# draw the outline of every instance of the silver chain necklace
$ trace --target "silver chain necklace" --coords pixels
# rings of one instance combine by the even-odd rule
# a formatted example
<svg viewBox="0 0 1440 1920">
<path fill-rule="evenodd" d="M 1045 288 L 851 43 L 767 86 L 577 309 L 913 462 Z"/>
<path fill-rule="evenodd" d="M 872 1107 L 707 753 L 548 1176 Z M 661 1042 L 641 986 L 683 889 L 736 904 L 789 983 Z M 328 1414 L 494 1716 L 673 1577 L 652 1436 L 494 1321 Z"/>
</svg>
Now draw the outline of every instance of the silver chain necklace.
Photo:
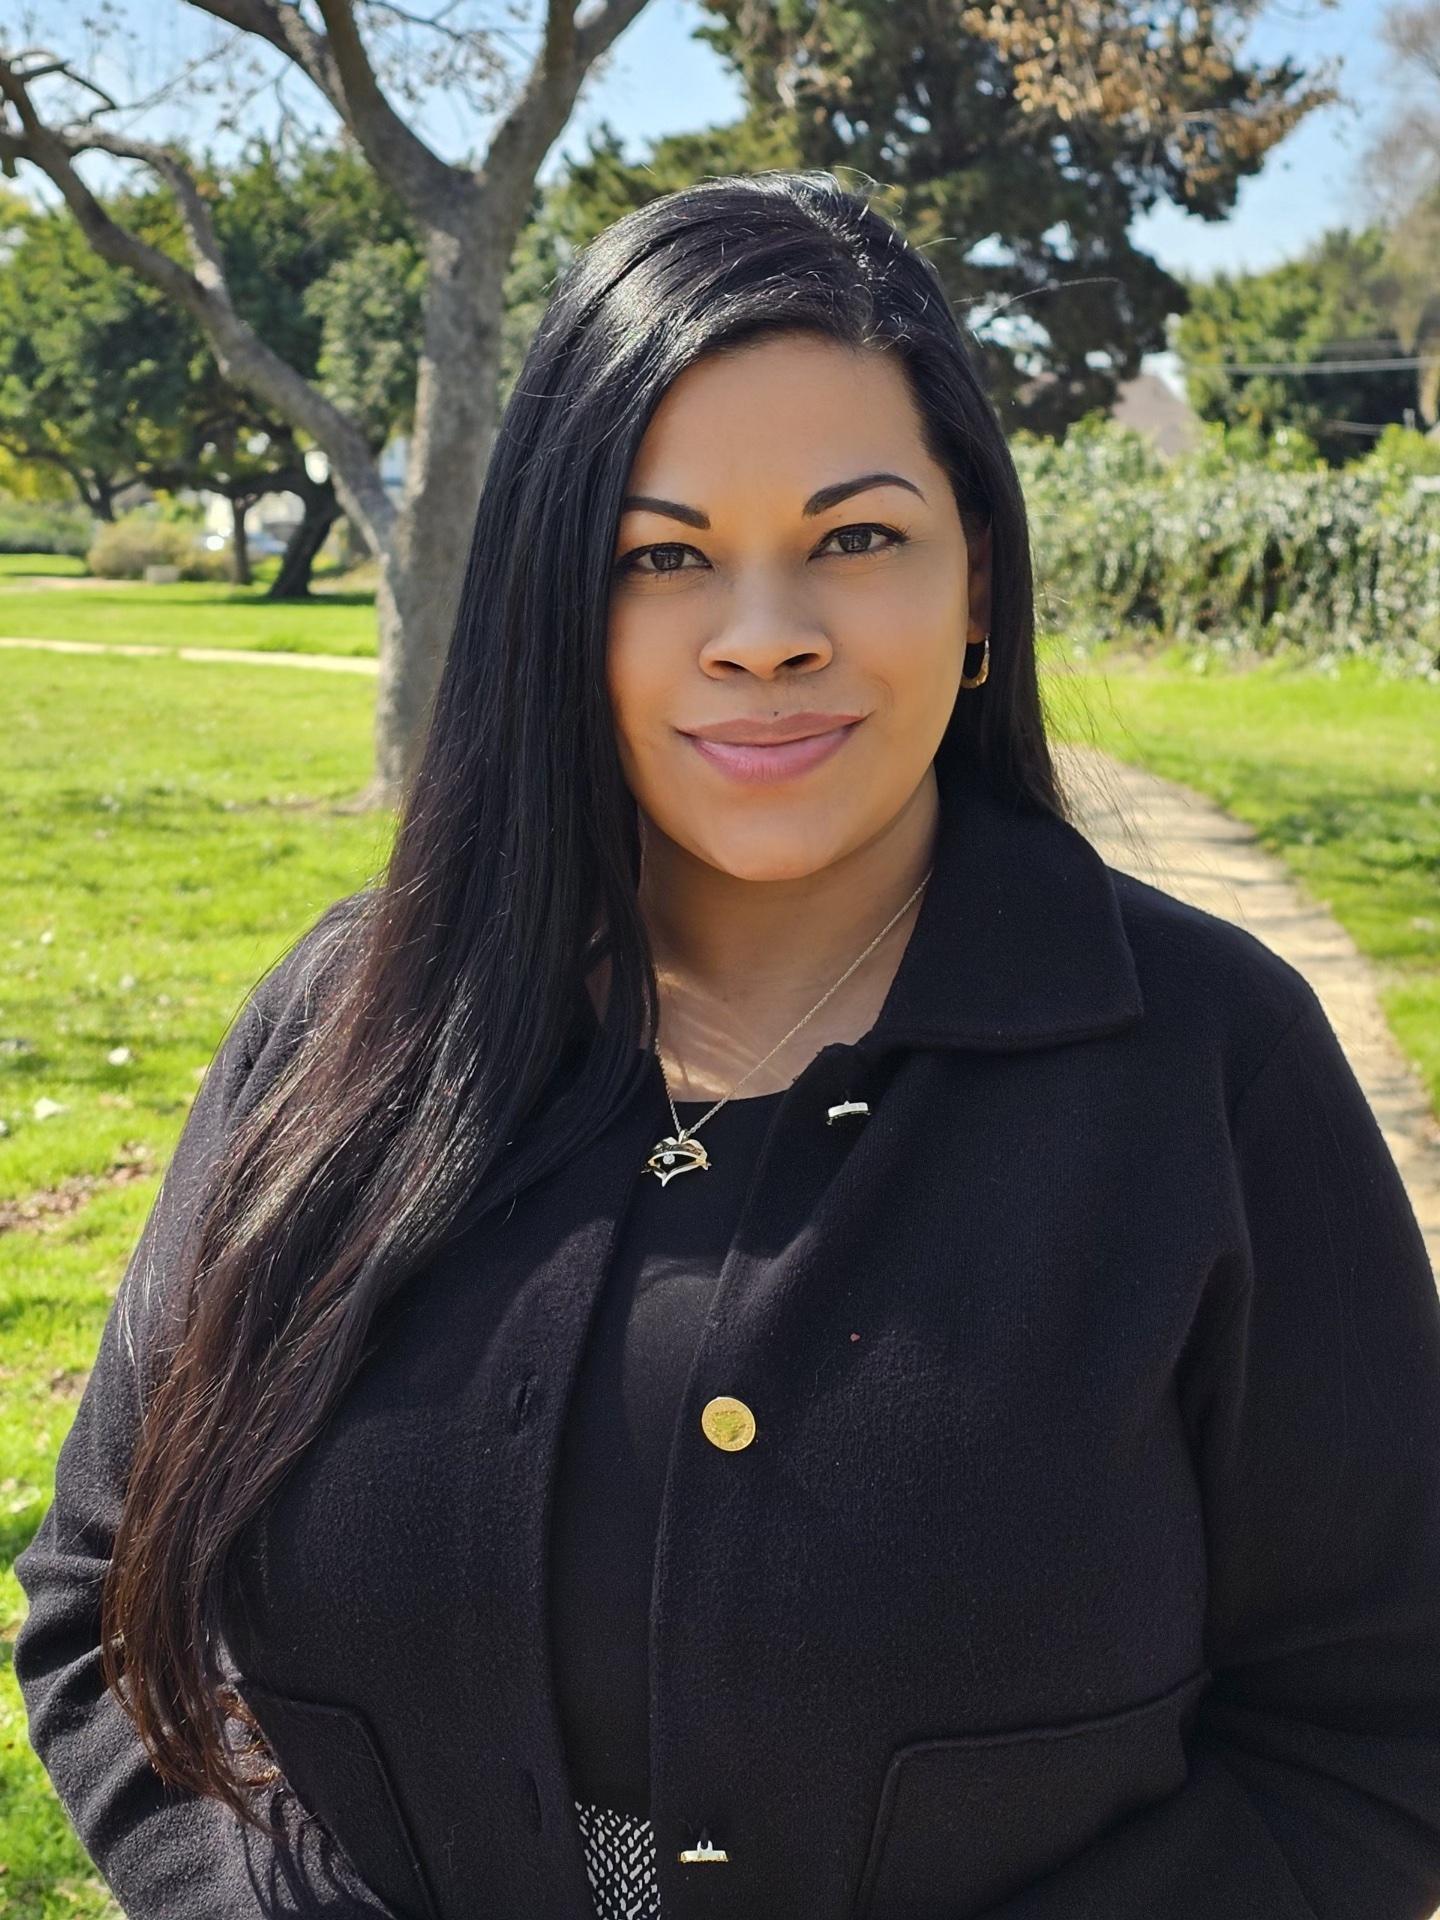
<svg viewBox="0 0 1440 1920">
<path fill-rule="evenodd" d="M 806 1023 L 869 955 L 915 901 L 931 877 L 929 871 L 913 892 L 864 950 L 801 1020 L 717 1102 L 688 1129 L 681 1126 L 659 1052 L 658 1035 L 654 1049 L 659 1064 L 675 1129 L 674 1134 L 661 1139 L 650 1152 L 642 1170 L 653 1172 L 663 1185 L 680 1173 L 695 1170 L 710 1170 L 711 1164 L 705 1148 L 694 1136 L 739 1090 Z"/>
</svg>

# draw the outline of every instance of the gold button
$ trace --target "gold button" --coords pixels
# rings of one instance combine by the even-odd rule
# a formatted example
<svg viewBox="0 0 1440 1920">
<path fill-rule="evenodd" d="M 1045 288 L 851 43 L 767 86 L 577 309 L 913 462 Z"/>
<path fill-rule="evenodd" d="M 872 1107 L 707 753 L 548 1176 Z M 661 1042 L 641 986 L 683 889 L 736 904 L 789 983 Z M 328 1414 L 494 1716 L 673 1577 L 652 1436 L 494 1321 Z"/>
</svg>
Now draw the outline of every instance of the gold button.
<svg viewBox="0 0 1440 1920">
<path fill-rule="evenodd" d="M 749 1445 L 755 1436 L 756 1422 L 753 1413 L 744 1402 L 731 1396 L 719 1395 L 708 1401 L 702 1410 L 700 1420 L 705 1435 L 716 1447 L 728 1451 L 740 1450 Z"/>
</svg>

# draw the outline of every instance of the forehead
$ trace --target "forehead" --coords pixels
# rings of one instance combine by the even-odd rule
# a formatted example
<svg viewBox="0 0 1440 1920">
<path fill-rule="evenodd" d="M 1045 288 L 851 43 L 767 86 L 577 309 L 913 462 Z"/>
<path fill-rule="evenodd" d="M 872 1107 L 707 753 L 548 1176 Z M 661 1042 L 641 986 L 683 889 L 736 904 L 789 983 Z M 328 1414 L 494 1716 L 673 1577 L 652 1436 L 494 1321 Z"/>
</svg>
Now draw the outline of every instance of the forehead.
<svg viewBox="0 0 1440 1920">
<path fill-rule="evenodd" d="M 919 479 L 920 466 L 934 471 L 922 444 L 921 419 L 903 365 L 895 354 L 853 350 L 814 335 L 766 338 L 704 357 L 674 380 L 657 405 L 632 464 L 631 479 L 635 486 L 658 491 L 662 481 L 673 497 L 701 504 L 701 491 L 715 497 L 734 487 L 753 488 L 763 479 L 770 491 L 812 491 L 817 484 L 873 468 L 895 466 Z"/>
</svg>

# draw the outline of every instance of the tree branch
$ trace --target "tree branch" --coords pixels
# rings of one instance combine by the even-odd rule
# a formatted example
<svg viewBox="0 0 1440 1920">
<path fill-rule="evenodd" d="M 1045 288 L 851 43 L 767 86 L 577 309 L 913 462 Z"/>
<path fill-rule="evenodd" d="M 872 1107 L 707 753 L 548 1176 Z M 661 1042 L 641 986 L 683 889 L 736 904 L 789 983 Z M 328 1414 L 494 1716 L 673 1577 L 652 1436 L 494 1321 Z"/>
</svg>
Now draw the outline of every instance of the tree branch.
<svg viewBox="0 0 1440 1920">
<path fill-rule="evenodd" d="M 474 189 L 480 189 L 498 241 L 513 241 L 527 213 L 538 167 L 566 125 L 588 71 L 644 8 L 648 0 L 598 0 L 577 14 L 574 0 L 546 0 L 544 42 L 518 94 L 496 124 L 483 164 L 474 172 L 447 163 L 400 117 L 384 93 L 356 22 L 353 0 L 316 0 L 326 31 L 316 31 L 294 5 L 280 6 L 273 0 L 187 0 L 195 9 L 258 39 L 280 52 L 311 80 L 359 142 L 378 175 L 395 190 L 421 227 L 454 230 L 456 206 L 464 206 L 472 232 L 480 222 Z"/>
<path fill-rule="evenodd" d="M 647 0 L 605 0 L 605 4 L 592 7 L 576 24 L 576 54 L 583 70 L 587 71 L 606 51 L 643 9 Z"/>
<path fill-rule="evenodd" d="M 83 482 L 84 469 L 77 466 L 70 458 L 42 442 L 32 440 L 24 432 L 12 427 L 2 427 L 0 431 L 0 448 L 18 461 L 54 466 L 67 475 L 80 493 L 83 503 L 89 505 Z"/>
<path fill-rule="evenodd" d="M 236 312 L 230 296 L 221 249 L 199 186 L 176 150 L 88 125 L 74 132 L 44 126 L 30 96 L 25 78 L 11 62 L 0 56 L 0 94 L 19 123 L 20 133 L 0 123 L 0 161 L 9 175 L 20 158 L 38 167 L 61 192 L 91 246 L 105 259 L 144 278 L 189 312 L 203 329 L 223 374 L 313 437 L 329 454 L 340 487 L 352 497 L 345 504 L 378 542 L 388 539 L 395 513 L 361 429 L 266 344 Z M 162 177 L 176 195 L 194 265 L 193 271 L 115 221 L 90 190 L 72 163 L 78 154 L 94 149 L 141 162 Z"/>
<path fill-rule="evenodd" d="M 643 9 L 648 0 L 604 0 L 577 16 L 572 0 L 547 0 L 545 41 L 521 92 L 495 128 L 478 178 L 490 191 L 507 235 L 512 237 L 522 223 L 539 166 L 568 121 L 581 86 L 592 66 Z"/>
<path fill-rule="evenodd" d="M 198 10 L 267 42 L 303 71 L 358 140 L 379 176 L 394 188 L 418 221 L 432 221 L 438 204 L 452 197 L 459 175 L 402 120 L 383 93 L 356 26 L 351 0 L 318 0 L 327 33 L 316 33 L 294 5 L 278 9 L 271 0 L 188 0 Z"/>
</svg>

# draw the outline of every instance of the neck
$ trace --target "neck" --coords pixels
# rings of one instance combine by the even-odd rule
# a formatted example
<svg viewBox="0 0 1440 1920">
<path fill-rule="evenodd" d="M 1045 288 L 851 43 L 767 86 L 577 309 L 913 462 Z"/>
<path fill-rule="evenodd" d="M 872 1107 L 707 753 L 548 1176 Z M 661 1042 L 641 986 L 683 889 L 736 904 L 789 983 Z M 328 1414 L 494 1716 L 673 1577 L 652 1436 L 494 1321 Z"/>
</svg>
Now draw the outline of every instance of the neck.
<svg viewBox="0 0 1440 1920">
<path fill-rule="evenodd" d="M 834 987 L 824 1005 L 743 1085 L 742 1095 L 769 1092 L 789 1084 L 824 1044 L 854 1041 L 874 1023 L 898 965 L 923 892 L 840 987 L 835 984 L 914 892 L 929 870 L 938 818 L 938 794 L 933 771 L 881 834 L 822 869 L 792 880 L 749 881 L 716 868 L 658 833 L 648 822 L 639 901 L 655 957 L 661 1004 L 659 1051 L 675 1098 L 708 1098 L 726 1092 Z"/>
</svg>

